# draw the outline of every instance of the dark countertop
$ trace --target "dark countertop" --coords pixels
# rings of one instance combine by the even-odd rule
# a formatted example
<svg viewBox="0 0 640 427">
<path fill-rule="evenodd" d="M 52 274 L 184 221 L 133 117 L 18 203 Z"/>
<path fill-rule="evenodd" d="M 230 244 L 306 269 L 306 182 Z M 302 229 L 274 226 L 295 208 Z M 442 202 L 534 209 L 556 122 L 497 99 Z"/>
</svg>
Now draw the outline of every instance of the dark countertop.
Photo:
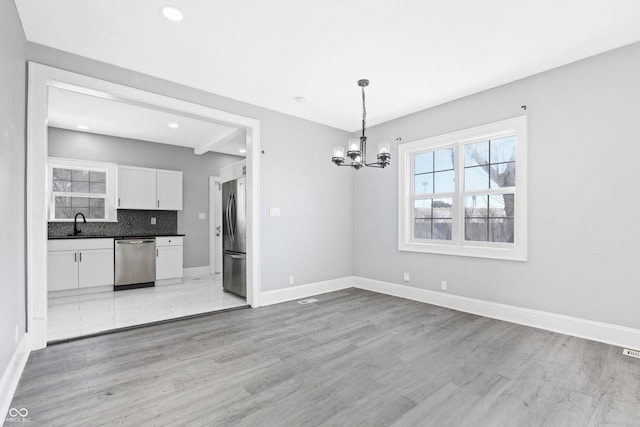
<svg viewBox="0 0 640 427">
<path fill-rule="evenodd" d="M 73 239 L 86 239 L 109 238 L 119 239 L 126 238 L 141 238 L 164 237 L 184 237 L 186 234 L 177 234 L 148 234 L 140 235 L 142 234 L 120 235 L 109 235 L 105 234 L 101 235 L 82 235 L 82 234 L 75 236 L 52 236 L 48 237 L 48 240 Z"/>
</svg>

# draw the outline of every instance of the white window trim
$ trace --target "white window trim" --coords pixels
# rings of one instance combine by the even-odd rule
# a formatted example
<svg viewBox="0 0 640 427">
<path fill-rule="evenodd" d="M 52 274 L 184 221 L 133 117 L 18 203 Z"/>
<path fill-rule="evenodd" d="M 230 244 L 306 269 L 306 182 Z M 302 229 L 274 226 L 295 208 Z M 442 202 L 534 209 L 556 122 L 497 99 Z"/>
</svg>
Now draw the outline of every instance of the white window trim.
<svg viewBox="0 0 640 427">
<path fill-rule="evenodd" d="M 47 163 L 47 185 L 46 183 L 48 222 L 73 222 L 75 219 L 64 219 L 54 218 L 54 194 L 51 188 L 54 168 L 80 169 L 106 172 L 105 214 L 105 219 L 94 219 L 86 218 L 86 222 L 117 222 L 117 202 L 116 193 L 117 165 L 113 163 L 100 162 L 81 160 L 50 157 Z M 78 194 L 77 197 L 82 197 L 82 194 Z"/>
<path fill-rule="evenodd" d="M 428 138 L 399 145 L 398 151 L 399 165 L 399 215 L 398 250 L 405 251 L 521 261 L 527 261 L 527 116 L 520 116 L 511 119 Z M 494 138 L 516 133 L 516 182 L 514 244 L 483 242 L 474 242 L 464 241 L 463 229 L 464 225 L 463 204 L 464 193 L 459 187 L 464 177 L 463 156 L 462 144 Z M 417 241 L 412 239 L 413 222 L 411 205 L 413 172 L 412 155 L 421 151 L 428 151 L 451 146 L 455 146 L 456 166 L 456 176 L 454 202 L 453 221 L 452 227 L 453 241 L 439 241 L 433 240 Z M 485 195 L 494 192 L 503 193 L 504 189 L 483 191 Z"/>
</svg>

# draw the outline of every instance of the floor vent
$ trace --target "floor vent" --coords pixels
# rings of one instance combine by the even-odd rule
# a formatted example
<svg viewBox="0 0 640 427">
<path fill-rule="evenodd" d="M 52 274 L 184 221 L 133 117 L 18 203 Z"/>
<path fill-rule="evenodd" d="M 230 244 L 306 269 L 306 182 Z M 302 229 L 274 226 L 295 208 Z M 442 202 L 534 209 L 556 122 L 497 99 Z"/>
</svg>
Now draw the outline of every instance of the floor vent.
<svg viewBox="0 0 640 427">
<path fill-rule="evenodd" d="M 319 300 L 314 298 L 311 298 L 307 299 L 298 301 L 298 304 L 307 304 L 311 303 L 316 302 Z"/>
<path fill-rule="evenodd" d="M 623 353 L 624 355 L 633 357 L 638 358 L 640 359 L 640 351 L 625 349 L 624 348 Z"/>
</svg>

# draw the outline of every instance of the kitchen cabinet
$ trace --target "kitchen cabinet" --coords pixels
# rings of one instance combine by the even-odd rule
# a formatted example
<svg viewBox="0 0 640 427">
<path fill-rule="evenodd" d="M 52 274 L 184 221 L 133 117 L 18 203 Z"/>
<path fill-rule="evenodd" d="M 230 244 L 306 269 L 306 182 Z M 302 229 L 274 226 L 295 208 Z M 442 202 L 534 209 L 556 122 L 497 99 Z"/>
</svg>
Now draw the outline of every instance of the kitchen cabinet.
<svg viewBox="0 0 640 427">
<path fill-rule="evenodd" d="M 233 180 L 242 177 L 246 176 L 246 159 L 236 163 L 220 169 L 220 174 L 221 182 L 225 182 Z"/>
<path fill-rule="evenodd" d="M 156 170 L 157 200 L 157 208 L 163 210 L 183 210 L 182 201 L 182 172 L 169 170 Z"/>
<path fill-rule="evenodd" d="M 82 250 L 78 251 L 78 287 L 82 288 L 114 284 L 114 249 L 112 247 L 108 249 L 98 249 Z"/>
<path fill-rule="evenodd" d="M 119 165 L 118 168 L 118 209 L 145 209 L 149 210 L 156 209 L 157 204 L 156 193 L 156 170 L 147 168 Z"/>
<path fill-rule="evenodd" d="M 174 236 L 170 237 L 156 237 L 156 284 L 180 283 L 183 275 L 183 237 L 179 236 Z"/>
<path fill-rule="evenodd" d="M 114 285 L 114 266 L 113 239 L 62 239 L 49 241 L 48 258 L 48 279 L 47 288 L 49 292 L 54 291 L 68 290 L 109 285 Z"/>
<path fill-rule="evenodd" d="M 55 291 L 73 289 L 78 288 L 77 284 L 78 282 L 77 251 L 74 250 L 70 251 L 60 251 L 48 252 L 48 280 L 47 287 L 48 291 Z"/>
<path fill-rule="evenodd" d="M 168 210 L 182 210 L 183 191 L 182 186 L 182 172 L 169 170 L 145 168 L 133 166 L 118 165 L 118 209 Z"/>
<path fill-rule="evenodd" d="M 246 176 L 246 160 L 244 160 L 234 165 L 234 174 L 236 179 L 242 177 Z"/>
</svg>

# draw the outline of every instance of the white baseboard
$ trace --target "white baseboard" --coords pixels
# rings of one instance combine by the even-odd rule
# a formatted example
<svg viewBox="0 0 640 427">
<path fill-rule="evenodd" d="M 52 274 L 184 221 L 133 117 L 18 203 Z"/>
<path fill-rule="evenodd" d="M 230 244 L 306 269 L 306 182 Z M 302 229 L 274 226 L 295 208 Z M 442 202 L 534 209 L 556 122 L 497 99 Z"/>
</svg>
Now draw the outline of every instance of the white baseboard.
<svg viewBox="0 0 640 427">
<path fill-rule="evenodd" d="M 4 420 L 10 408 L 11 402 L 30 353 L 28 334 L 25 334 L 20 341 L 9 363 L 5 369 L 1 378 L 0 379 L 0 415 L 0 419 Z"/>
<path fill-rule="evenodd" d="M 180 277 L 178 278 L 155 280 L 155 286 L 161 286 L 165 285 L 178 284 L 182 283 L 183 279 L 184 278 Z"/>
<path fill-rule="evenodd" d="M 261 292 L 261 305 L 266 306 L 279 303 L 308 297 L 320 294 L 344 289 L 353 287 L 353 278 L 349 276 L 341 278 L 319 282 L 297 286 L 293 286 L 276 290 Z"/>
<path fill-rule="evenodd" d="M 57 298 L 73 296 L 84 295 L 96 293 L 109 292 L 113 292 L 114 288 L 113 284 L 109 285 L 84 288 L 78 288 L 66 290 L 54 291 L 49 291 L 47 295 L 49 298 Z"/>
<path fill-rule="evenodd" d="M 460 311 L 568 335 L 632 349 L 640 350 L 640 330 L 632 328 L 531 309 L 470 298 L 447 293 L 433 291 L 387 282 L 359 277 L 349 276 L 327 281 L 263 292 L 261 296 L 263 306 L 309 297 L 320 294 L 353 287 L 361 289 L 435 305 Z"/>
<path fill-rule="evenodd" d="M 183 271 L 183 276 L 186 277 L 194 277 L 210 275 L 210 271 L 211 271 L 209 266 L 201 266 L 203 267 L 198 267 L 184 268 Z"/>
<path fill-rule="evenodd" d="M 413 287 L 358 277 L 353 277 L 354 287 L 389 295 L 436 305 L 482 316 L 538 328 L 622 347 L 634 349 L 640 349 L 640 330 L 621 326 L 536 310 L 459 296 L 447 293 L 431 291 Z"/>
</svg>

